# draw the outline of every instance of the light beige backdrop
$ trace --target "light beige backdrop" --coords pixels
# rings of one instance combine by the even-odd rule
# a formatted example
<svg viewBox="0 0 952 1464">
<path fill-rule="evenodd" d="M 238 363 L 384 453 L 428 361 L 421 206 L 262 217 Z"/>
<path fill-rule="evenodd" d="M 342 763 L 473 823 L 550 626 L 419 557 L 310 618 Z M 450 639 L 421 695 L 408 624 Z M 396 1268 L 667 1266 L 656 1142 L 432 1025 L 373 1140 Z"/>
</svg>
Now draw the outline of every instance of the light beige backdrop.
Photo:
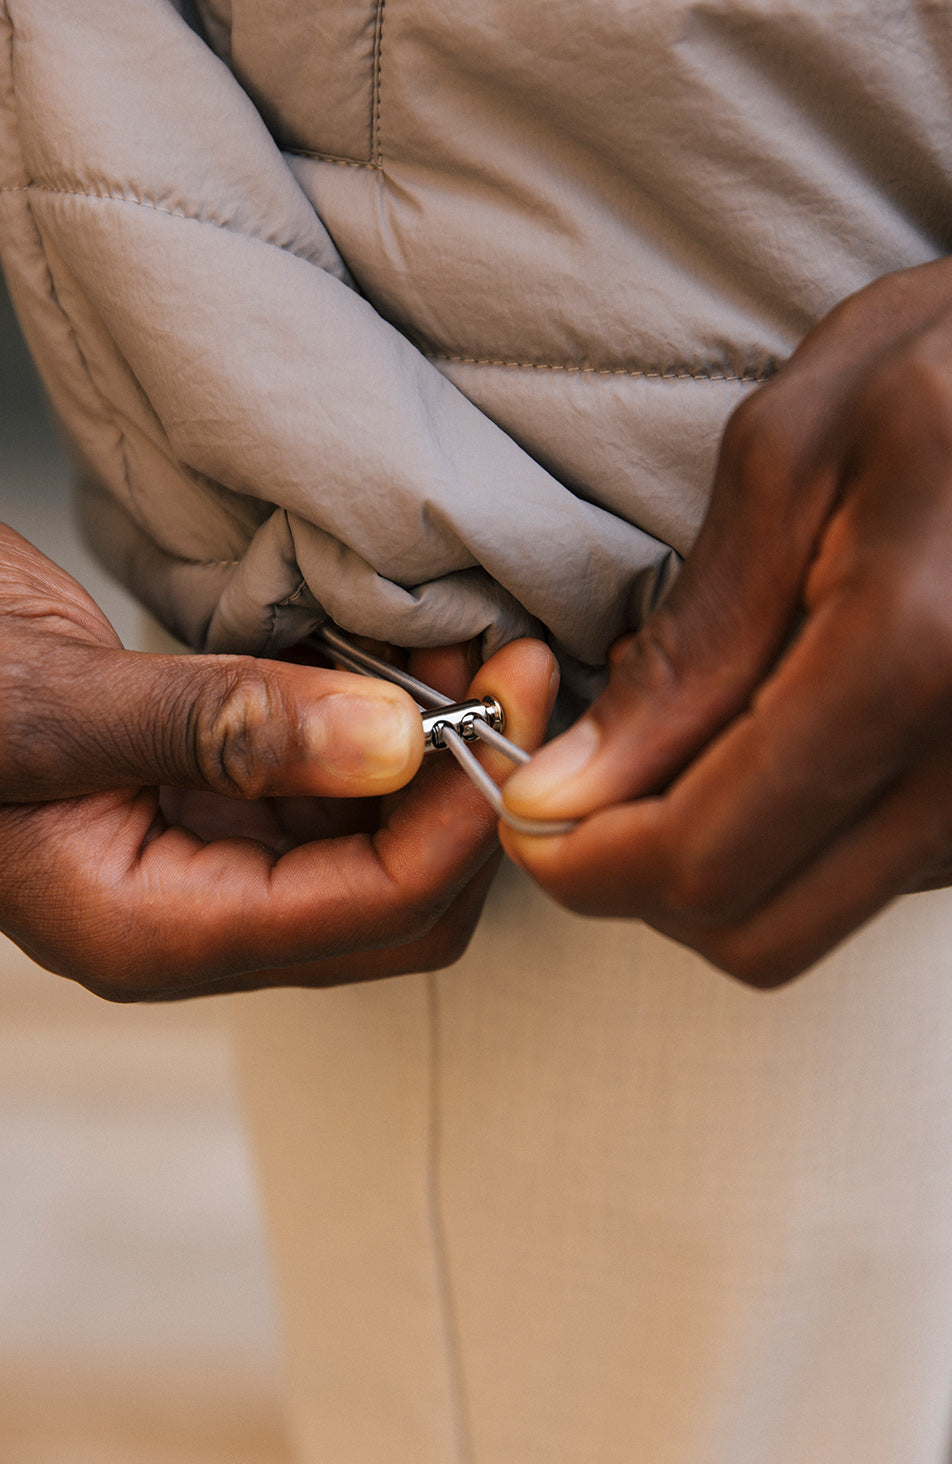
<svg viewBox="0 0 952 1464">
<path fill-rule="evenodd" d="M 283 1464 L 287 1456 L 282 1423 L 280 1362 L 258 1203 L 232 1071 L 227 1002 L 209 1001 L 149 1009 L 111 1006 L 36 967 L 0 936 L 0 1464 Z M 6 301 L 0 300 L 0 516 L 75 574 L 104 607 L 128 646 L 147 632 L 132 602 L 105 579 L 79 544 L 69 511 L 69 470 L 46 418 Z"/>
</svg>

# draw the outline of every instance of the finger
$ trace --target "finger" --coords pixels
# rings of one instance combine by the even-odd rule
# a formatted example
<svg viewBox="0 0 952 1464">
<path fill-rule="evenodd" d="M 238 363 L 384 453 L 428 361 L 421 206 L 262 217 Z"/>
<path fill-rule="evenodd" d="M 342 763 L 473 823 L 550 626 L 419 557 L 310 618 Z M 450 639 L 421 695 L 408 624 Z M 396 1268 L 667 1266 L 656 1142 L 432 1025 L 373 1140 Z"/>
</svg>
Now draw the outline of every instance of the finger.
<svg viewBox="0 0 952 1464">
<path fill-rule="evenodd" d="M 154 796 L 101 795 L 78 802 L 9 809 L 0 816 L 0 858 L 10 873 L 3 892 L 2 926 L 40 961 L 107 995 L 136 999 L 232 982 L 242 973 L 294 966 L 426 938 L 496 850 L 495 815 L 452 762 L 432 759 L 411 788 L 390 799 L 386 825 L 376 833 L 310 843 L 282 855 L 261 843 L 232 838 L 206 843 L 186 829 L 164 826 Z M 513 648 L 486 672 L 493 689 L 508 697 L 519 735 L 540 736 L 554 663 L 544 647 Z"/>
<path fill-rule="evenodd" d="M 666 794 L 593 814 L 573 835 L 560 839 L 529 839 L 504 831 L 503 845 L 555 898 L 581 913 L 641 918 L 754 986 L 776 985 L 806 969 L 896 895 L 924 886 L 948 870 L 952 851 L 952 802 L 947 795 L 952 764 L 945 721 L 920 690 L 933 684 L 935 659 L 923 643 L 921 675 L 906 660 L 904 695 L 887 679 L 869 678 L 870 647 L 851 655 L 840 623 L 834 636 L 822 615 L 805 638 L 807 645 L 765 691 L 749 716 L 734 726 Z M 858 643 L 872 623 L 865 607 L 854 610 Z M 879 649 L 888 663 L 888 635 L 882 630 Z"/>
<path fill-rule="evenodd" d="M 716 904 L 723 918 L 739 918 L 784 884 L 838 834 L 850 826 L 946 732 L 952 696 L 952 628 L 947 591 L 950 494 L 945 436 L 924 430 L 911 404 L 895 423 L 881 409 L 874 442 L 818 545 L 803 591 L 808 618 L 796 640 L 744 709 L 672 785 L 662 804 L 667 837 L 656 862 L 657 880 L 703 891 L 705 907 Z M 906 436 L 912 416 L 915 470 L 903 475 L 914 454 Z"/>
<path fill-rule="evenodd" d="M 947 872 L 952 854 L 952 818 L 944 795 L 952 770 L 952 759 L 944 746 L 899 784 L 775 896 L 735 924 L 715 922 L 705 929 L 695 925 L 687 941 L 718 966 L 753 986 L 769 989 L 805 972 L 885 906 L 898 897 L 932 885 L 935 872 Z"/>
<path fill-rule="evenodd" d="M 121 640 L 101 609 L 74 578 L 8 525 L 0 522 L 0 619 L 16 623 L 21 628 L 31 623 L 66 630 L 91 644 L 121 647 Z"/>
<path fill-rule="evenodd" d="M 870 811 L 935 745 L 945 744 L 945 701 L 932 705 L 937 661 L 922 636 L 917 657 L 890 655 L 888 617 L 872 614 L 865 595 L 844 595 L 827 602 L 756 697 L 748 713 L 737 720 L 662 794 L 589 817 L 573 835 L 557 840 L 503 837 L 508 851 L 561 900 L 589 913 L 637 915 L 662 928 L 736 924 L 780 891 Z"/>
<path fill-rule="evenodd" d="M 303 965 L 267 969 L 179 988 L 173 993 L 161 993 L 161 999 L 188 997 L 290 986 L 315 989 L 366 982 L 404 975 L 445 969 L 461 958 L 470 941 L 498 868 L 502 853 L 496 851 L 451 904 L 445 913 L 424 936 L 385 948 L 326 958 Z"/>
<path fill-rule="evenodd" d="M 715 964 L 752 986 L 771 989 L 808 970 L 894 899 L 929 885 L 932 872 L 949 864 L 952 834 L 947 818 L 935 819 L 941 804 L 935 784 L 897 790 L 769 902 L 736 925 L 693 932 L 692 943 Z M 950 770 L 946 764 L 943 775 L 947 782 Z"/>
<path fill-rule="evenodd" d="M 462 646 L 415 652 L 412 663 L 414 673 L 458 701 L 493 697 L 503 709 L 506 736 L 520 747 L 532 750 L 541 743 L 558 692 L 559 680 L 558 664 L 548 645 L 535 639 L 525 638 L 508 644 L 481 666 L 474 661 L 475 641 Z M 473 749 L 494 780 L 501 783 L 513 774 L 515 764 L 503 754 L 491 752 L 485 743 L 476 743 Z"/>
<path fill-rule="evenodd" d="M 918 550 L 948 543 L 948 524 L 934 524 L 923 542 L 922 519 L 949 500 L 938 487 L 948 464 L 948 331 L 943 322 L 906 349 L 904 331 L 927 322 L 948 291 L 948 263 L 940 270 L 907 271 L 846 302 L 816 330 L 774 380 L 750 395 L 732 418 L 724 435 L 708 513 L 698 539 L 666 601 L 640 632 L 617 646 L 609 689 L 575 727 L 544 749 L 506 788 L 512 811 L 527 817 L 574 817 L 663 786 L 744 707 L 796 629 L 831 515 L 843 492 L 877 500 L 868 527 L 888 525 L 894 537 L 919 534 Z M 878 355 L 898 334 L 900 344 L 887 367 Z M 856 475 L 880 480 L 857 484 Z"/>
<path fill-rule="evenodd" d="M 529 867 L 534 877 L 555 899 L 582 914 L 641 919 L 747 985 L 763 989 L 775 987 L 802 975 L 897 897 L 928 886 L 935 871 L 947 871 L 952 853 L 952 825 L 942 793 L 952 771 L 945 751 L 914 777 L 890 792 L 775 895 L 737 920 L 725 919 L 714 894 L 709 903 L 703 887 L 672 883 L 660 894 L 650 864 L 663 843 L 655 802 L 610 809 L 587 820 L 577 833 L 564 839 L 520 841 L 503 832 L 503 842 L 512 856 Z"/>
<path fill-rule="evenodd" d="M 83 644 L 54 634 L 17 637 L 0 666 L 0 800 L 20 802 L 63 797 L 112 788 L 157 784 L 202 789 L 241 798 L 288 794 L 346 796 L 385 793 L 406 783 L 419 765 L 424 745 L 420 717 L 411 700 L 395 686 L 343 672 L 232 656 L 157 656 Z"/>
<path fill-rule="evenodd" d="M 506 736 L 518 746 L 531 751 L 541 745 L 560 685 L 558 664 L 551 650 L 541 641 L 527 638 L 513 642 L 504 647 L 481 668 L 473 680 L 469 693 L 472 698 L 494 697 L 504 709 Z M 504 782 L 513 775 L 514 765 L 505 755 L 491 751 L 485 744 L 480 744 L 479 757 L 496 782 Z"/>
<path fill-rule="evenodd" d="M 534 747 L 540 742 L 553 707 L 559 684 L 558 664 L 546 643 L 533 638 L 524 638 L 509 643 L 483 664 L 480 660 L 478 640 L 459 645 L 415 651 L 411 658 L 411 669 L 420 679 L 459 701 L 493 695 L 503 707 L 508 735 L 521 746 Z"/>
</svg>

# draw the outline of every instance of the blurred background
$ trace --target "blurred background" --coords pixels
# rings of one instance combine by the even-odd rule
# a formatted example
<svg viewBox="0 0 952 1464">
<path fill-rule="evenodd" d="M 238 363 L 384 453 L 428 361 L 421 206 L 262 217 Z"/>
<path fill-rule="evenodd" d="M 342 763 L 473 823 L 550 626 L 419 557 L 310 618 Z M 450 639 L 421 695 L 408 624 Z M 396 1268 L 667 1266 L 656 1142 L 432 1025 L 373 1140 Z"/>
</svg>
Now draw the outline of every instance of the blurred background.
<svg viewBox="0 0 952 1464">
<path fill-rule="evenodd" d="M 280 1353 L 253 1170 L 243 1128 L 229 1041 L 229 998 L 144 1008 L 107 1005 L 71 983 L 41 970 L 0 935 L 0 1464 L 289 1464 L 282 1424 Z M 54 431 L 6 296 L 0 284 L 0 516 L 80 580 L 106 612 L 127 646 L 142 647 L 152 633 L 138 607 L 94 564 L 78 539 L 70 509 L 70 470 Z"/>
</svg>

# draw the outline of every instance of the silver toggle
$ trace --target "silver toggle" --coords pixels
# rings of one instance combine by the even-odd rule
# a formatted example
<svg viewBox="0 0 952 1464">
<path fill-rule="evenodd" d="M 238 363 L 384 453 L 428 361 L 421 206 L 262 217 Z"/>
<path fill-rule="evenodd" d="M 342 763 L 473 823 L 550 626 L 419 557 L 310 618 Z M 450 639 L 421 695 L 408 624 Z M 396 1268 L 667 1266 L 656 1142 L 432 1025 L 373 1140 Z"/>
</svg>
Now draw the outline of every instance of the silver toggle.
<svg viewBox="0 0 952 1464">
<path fill-rule="evenodd" d="M 448 726 L 466 741 L 477 741 L 479 736 L 475 725 L 481 722 L 499 733 L 503 733 L 505 721 L 502 707 L 496 699 L 488 696 L 480 700 L 472 700 L 454 704 L 431 711 L 423 711 L 422 716 L 425 739 L 425 751 L 441 750 L 447 746 L 442 734 L 442 729 Z"/>
</svg>

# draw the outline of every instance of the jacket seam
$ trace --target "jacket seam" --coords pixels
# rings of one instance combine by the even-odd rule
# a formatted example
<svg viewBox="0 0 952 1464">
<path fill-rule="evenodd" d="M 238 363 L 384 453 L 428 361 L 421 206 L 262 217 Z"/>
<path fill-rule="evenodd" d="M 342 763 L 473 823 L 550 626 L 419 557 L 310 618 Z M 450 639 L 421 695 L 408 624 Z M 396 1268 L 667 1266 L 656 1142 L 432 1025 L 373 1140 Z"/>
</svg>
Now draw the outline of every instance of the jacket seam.
<svg viewBox="0 0 952 1464">
<path fill-rule="evenodd" d="M 760 371 L 734 371 L 718 367 L 697 367 L 675 366 L 655 368 L 603 367 L 573 362 L 531 361 L 499 357 L 423 353 L 433 363 L 469 365 L 514 370 L 527 370 L 578 375 L 626 377 L 630 379 L 720 381 L 744 384 L 762 384 L 771 379 L 779 368 L 779 363 L 773 362 Z M 60 188 L 35 182 L 0 187 L 0 195 L 34 191 L 51 195 L 112 202 L 148 209 L 166 216 L 216 228 L 240 238 L 280 249 L 297 257 L 296 251 L 223 223 L 162 205 L 152 200 L 121 194 L 75 188 Z M 339 158 L 341 164 L 360 167 L 380 168 L 378 163 L 352 163 Z"/>
<path fill-rule="evenodd" d="M 382 150 L 382 62 L 385 6 L 386 0 L 377 0 L 376 8 L 374 38 L 373 101 L 371 132 L 371 165 L 379 169 L 383 167 Z"/>
<path fill-rule="evenodd" d="M 228 224 L 160 204 L 150 199 L 83 188 L 65 188 L 33 181 L 22 185 L 0 187 L 0 194 L 36 191 L 54 197 L 74 197 L 97 201 L 108 201 L 143 208 L 169 217 L 212 227 L 240 238 L 278 248 L 283 252 L 306 259 L 307 255 L 300 255 L 294 250 Z"/>
<path fill-rule="evenodd" d="M 617 376 L 655 380 L 677 380 L 720 381 L 757 384 L 769 381 L 779 369 L 779 363 L 772 362 L 760 371 L 733 371 L 727 368 L 713 367 L 679 367 L 650 368 L 600 367 L 571 362 L 524 361 L 516 359 L 433 354 L 427 353 L 427 359 L 434 363 L 471 365 L 509 369 L 543 371 L 582 375 Z"/>
<path fill-rule="evenodd" d="M 282 152 L 292 155 L 349 167 L 380 172 L 383 168 L 382 139 L 382 63 L 385 8 L 386 0 L 376 0 L 374 11 L 374 27 L 370 113 L 370 157 L 359 159 L 315 149 L 282 145 Z"/>
<path fill-rule="evenodd" d="M 301 157 L 342 166 L 346 166 L 366 170 L 381 171 L 383 165 L 374 158 L 365 160 L 355 159 L 313 149 L 283 146 L 282 153 L 294 157 Z"/>
</svg>

